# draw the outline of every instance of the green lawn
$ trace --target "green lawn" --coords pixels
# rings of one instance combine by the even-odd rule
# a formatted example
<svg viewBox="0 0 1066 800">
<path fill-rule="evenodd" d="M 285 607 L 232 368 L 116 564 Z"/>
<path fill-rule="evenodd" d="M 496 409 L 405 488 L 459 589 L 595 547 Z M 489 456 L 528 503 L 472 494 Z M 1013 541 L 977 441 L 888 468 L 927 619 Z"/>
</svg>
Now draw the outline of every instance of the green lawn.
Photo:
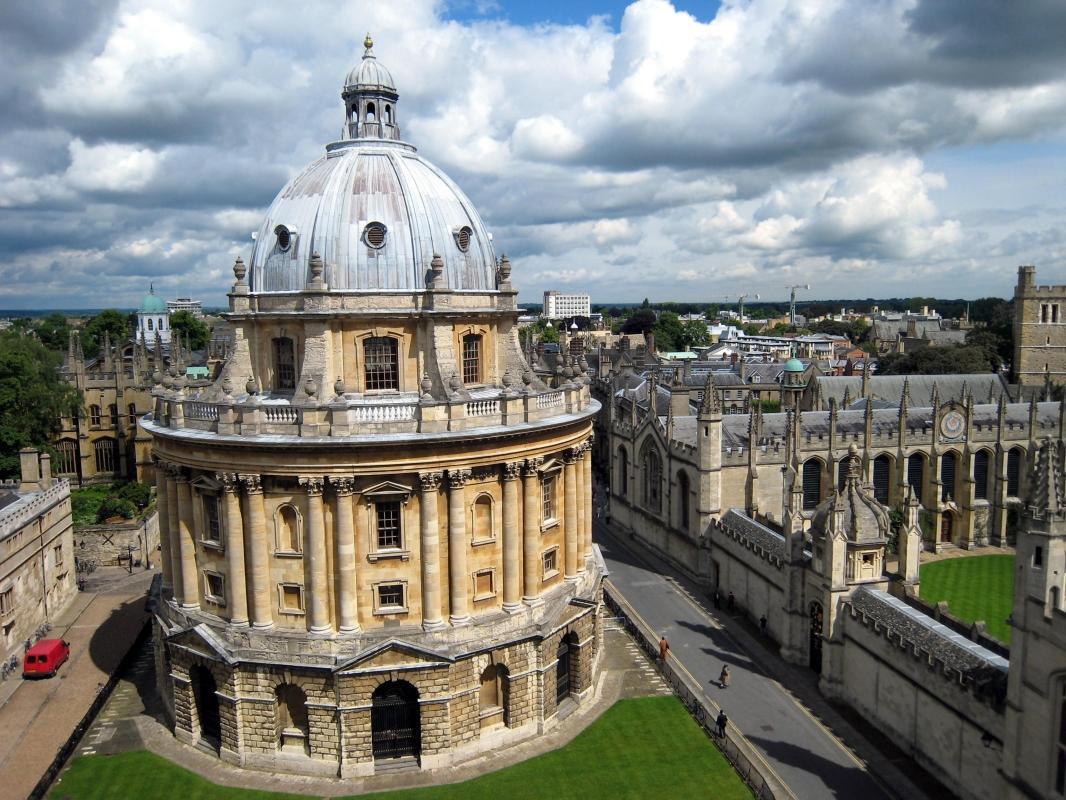
<svg viewBox="0 0 1066 800">
<path fill-rule="evenodd" d="M 969 622 L 984 620 L 990 635 L 1006 643 L 1010 642 L 1011 630 L 1006 621 L 1012 610 L 1014 583 L 1014 555 L 988 555 L 982 556 L 962 557 L 927 563 L 920 567 L 920 597 L 933 603 L 946 600 L 953 615 Z"/>
<path fill-rule="evenodd" d="M 712 797 L 716 800 L 751 799 L 751 793 L 675 697 L 649 697 L 620 700 L 566 747 L 464 783 L 360 796 L 392 800 L 437 800 L 448 798 L 467 800 L 566 800 L 571 797 L 587 800 Z M 136 751 L 112 756 L 95 755 L 77 758 L 48 795 L 53 800 L 97 800 L 137 797 L 183 800 L 242 800 L 291 798 L 296 796 L 221 787 L 146 751 Z"/>
</svg>

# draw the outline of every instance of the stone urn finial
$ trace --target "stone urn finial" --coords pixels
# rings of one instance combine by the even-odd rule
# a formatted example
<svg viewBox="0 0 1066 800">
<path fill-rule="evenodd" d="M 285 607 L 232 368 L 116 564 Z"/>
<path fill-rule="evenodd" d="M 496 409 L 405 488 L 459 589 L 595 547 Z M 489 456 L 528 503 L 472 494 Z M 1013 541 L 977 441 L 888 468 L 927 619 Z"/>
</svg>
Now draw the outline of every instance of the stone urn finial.
<svg viewBox="0 0 1066 800">
<path fill-rule="evenodd" d="M 513 384 L 513 379 L 510 373 L 505 371 L 501 379 L 501 384 L 505 391 L 509 391 Z"/>
<path fill-rule="evenodd" d="M 304 393 L 309 397 L 313 397 L 317 391 L 317 385 L 315 381 L 310 377 L 308 377 L 304 384 L 303 389 Z"/>
<path fill-rule="evenodd" d="M 503 254 L 499 266 L 499 275 L 501 283 L 509 283 L 512 267 L 509 258 L 506 254 Z"/>
<path fill-rule="evenodd" d="M 457 373 L 453 373 L 453 374 L 449 380 L 449 389 L 454 393 L 458 393 L 462 387 L 462 383 Z"/>
<path fill-rule="evenodd" d="M 430 394 L 432 387 L 432 381 L 425 371 L 420 383 L 420 388 L 422 396 L 427 396 Z"/>
<path fill-rule="evenodd" d="M 313 252 L 309 261 L 309 268 L 311 275 L 311 279 L 307 288 L 314 290 L 324 290 L 326 287 L 323 277 L 324 271 L 324 263 L 319 252 Z"/>
<path fill-rule="evenodd" d="M 524 384 L 527 388 L 531 386 L 533 378 L 533 374 L 531 369 L 528 368 L 523 371 L 522 376 L 522 380 Z"/>
<path fill-rule="evenodd" d="M 258 393 L 258 388 L 256 383 L 253 377 L 249 376 L 245 385 L 245 388 L 248 395 L 253 396 Z"/>
<path fill-rule="evenodd" d="M 336 396 L 340 397 L 345 394 L 345 385 L 343 380 L 340 376 L 335 380 L 334 389 Z"/>
<path fill-rule="evenodd" d="M 223 392 L 226 397 L 231 397 L 233 392 L 233 382 L 230 376 L 226 375 L 223 379 L 222 384 L 222 388 Z"/>
<path fill-rule="evenodd" d="M 439 253 L 434 253 L 430 265 L 429 288 L 441 288 L 443 285 L 443 277 L 444 263 L 442 258 Z"/>
<path fill-rule="evenodd" d="M 237 256 L 233 266 L 233 272 L 238 285 L 243 284 L 247 272 L 247 268 L 241 256 Z"/>
</svg>

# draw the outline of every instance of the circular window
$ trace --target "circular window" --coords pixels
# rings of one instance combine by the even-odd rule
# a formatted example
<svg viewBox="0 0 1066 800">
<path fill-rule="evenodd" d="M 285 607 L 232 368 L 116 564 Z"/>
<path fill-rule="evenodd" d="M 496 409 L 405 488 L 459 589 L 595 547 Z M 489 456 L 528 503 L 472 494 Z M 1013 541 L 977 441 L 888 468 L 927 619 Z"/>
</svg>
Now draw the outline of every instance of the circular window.
<svg viewBox="0 0 1066 800">
<path fill-rule="evenodd" d="M 384 224 L 377 222 L 371 222 L 365 227 L 363 237 L 366 244 L 373 249 L 379 249 L 384 246 L 386 238 L 387 229 Z"/>
<path fill-rule="evenodd" d="M 471 228 L 467 226 L 463 226 L 456 231 L 455 236 L 457 247 L 463 252 L 467 252 L 470 246 L 472 234 L 473 233 Z"/>
<path fill-rule="evenodd" d="M 289 229 L 283 225 L 278 225 L 275 230 L 279 249 L 283 251 L 288 251 L 292 242 L 292 235 Z"/>
</svg>

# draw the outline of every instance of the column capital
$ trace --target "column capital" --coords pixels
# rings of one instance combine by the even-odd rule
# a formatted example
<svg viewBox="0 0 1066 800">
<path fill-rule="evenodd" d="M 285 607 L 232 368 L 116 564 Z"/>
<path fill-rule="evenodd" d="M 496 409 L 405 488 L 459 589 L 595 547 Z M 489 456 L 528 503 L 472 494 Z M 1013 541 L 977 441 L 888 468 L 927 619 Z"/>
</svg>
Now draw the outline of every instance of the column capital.
<svg viewBox="0 0 1066 800">
<path fill-rule="evenodd" d="M 325 479 L 321 476 L 299 476 L 298 480 L 299 484 L 305 488 L 309 496 L 322 496 L 324 484 Z"/>
<path fill-rule="evenodd" d="M 503 466 L 503 481 L 512 481 L 517 479 L 520 477 L 523 464 L 520 460 L 513 462 L 506 462 Z"/>
<path fill-rule="evenodd" d="M 248 494 L 260 494 L 263 492 L 261 475 L 255 474 L 239 474 L 239 481 L 243 483 Z"/>
<path fill-rule="evenodd" d="M 443 481 L 443 472 L 426 472 L 424 473 L 419 473 L 419 478 L 421 491 L 426 492 L 435 491 L 439 489 Z"/>
<path fill-rule="evenodd" d="M 565 464 L 570 465 L 574 464 L 580 459 L 581 449 L 578 445 L 577 447 L 568 448 L 562 452 L 562 459 Z"/>
<path fill-rule="evenodd" d="M 523 466 L 523 475 L 527 477 L 533 477 L 537 475 L 541 465 L 543 463 L 543 459 L 539 457 L 526 459 Z"/>
<path fill-rule="evenodd" d="M 345 496 L 354 494 L 355 481 L 353 477 L 349 476 L 330 476 L 328 479 L 329 484 L 334 488 L 335 492 L 338 496 Z"/>
<path fill-rule="evenodd" d="M 235 494 L 239 492 L 239 478 L 236 473 L 226 472 L 215 473 L 216 479 L 222 483 L 224 492 Z"/>
<path fill-rule="evenodd" d="M 189 481 L 189 477 L 185 473 L 183 469 L 179 466 L 174 464 L 167 464 L 165 470 L 169 478 L 177 483 L 185 483 Z"/>
<path fill-rule="evenodd" d="M 464 487 L 466 483 L 471 477 L 471 470 L 448 470 L 447 480 L 449 489 L 456 489 Z"/>
</svg>

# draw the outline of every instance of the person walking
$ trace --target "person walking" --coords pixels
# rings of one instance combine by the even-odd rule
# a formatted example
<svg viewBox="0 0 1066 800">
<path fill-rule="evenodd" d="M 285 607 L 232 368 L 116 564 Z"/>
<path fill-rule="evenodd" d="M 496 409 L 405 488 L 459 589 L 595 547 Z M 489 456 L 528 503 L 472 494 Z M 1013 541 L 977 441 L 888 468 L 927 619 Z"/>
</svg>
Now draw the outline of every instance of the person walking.
<svg viewBox="0 0 1066 800">
<path fill-rule="evenodd" d="M 768 620 L 764 613 L 760 618 L 760 622 L 759 620 L 761 634 L 765 636 L 767 632 L 767 624 Z"/>
<path fill-rule="evenodd" d="M 714 606 L 716 610 L 721 610 L 721 595 L 720 591 L 716 589 L 713 595 L 713 600 Z"/>
<path fill-rule="evenodd" d="M 670 646 L 664 633 L 659 642 L 660 659 L 665 662 L 668 653 L 670 649 Z"/>
<path fill-rule="evenodd" d="M 735 602 L 735 598 L 734 594 L 731 590 L 728 595 L 727 602 L 727 608 L 730 612 L 734 610 Z"/>
<path fill-rule="evenodd" d="M 728 721 L 727 715 L 725 714 L 724 709 L 721 709 L 716 719 L 717 734 L 719 738 L 724 737 Z"/>
<path fill-rule="evenodd" d="M 728 688 L 730 683 L 731 675 L 728 665 L 723 665 L 719 680 L 719 684 L 722 689 Z"/>
</svg>

